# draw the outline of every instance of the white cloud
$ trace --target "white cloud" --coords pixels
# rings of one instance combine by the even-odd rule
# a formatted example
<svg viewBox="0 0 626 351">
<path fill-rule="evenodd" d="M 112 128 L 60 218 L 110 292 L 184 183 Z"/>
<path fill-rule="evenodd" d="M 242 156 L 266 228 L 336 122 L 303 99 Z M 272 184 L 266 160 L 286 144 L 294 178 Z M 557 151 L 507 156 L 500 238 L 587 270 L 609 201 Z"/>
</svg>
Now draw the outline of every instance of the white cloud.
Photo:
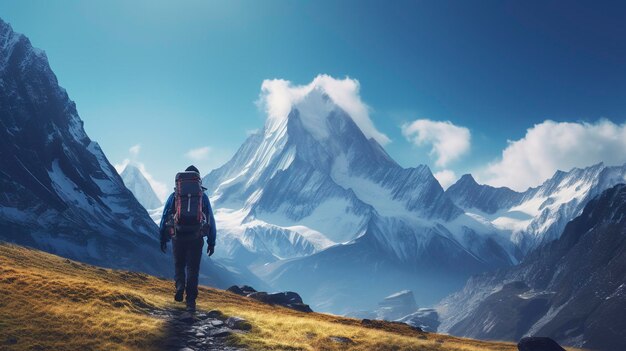
<svg viewBox="0 0 626 351">
<path fill-rule="evenodd" d="M 258 104 L 265 109 L 270 123 L 279 122 L 287 118 L 293 107 L 297 107 L 303 115 L 307 115 L 307 119 L 302 122 L 309 128 L 321 128 L 321 119 L 326 117 L 328 105 L 320 93 L 317 99 L 304 100 L 313 92 L 319 92 L 325 94 L 338 106 L 351 116 L 354 121 L 368 138 L 373 138 L 381 144 L 386 144 L 391 141 L 387 136 L 376 129 L 369 115 L 370 109 L 361 99 L 359 91 L 360 87 L 359 81 L 347 77 L 343 79 L 337 79 L 327 75 L 318 75 L 312 82 L 306 85 L 293 85 L 290 81 L 279 79 L 263 80 Z"/>
<path fill-rule="evenodd" d="M 131 156 L 131 157 L 136 158 L 140 152 L 141 146 L 140 144 L 137 144 L 129 148 L 129 152 Z"/>
<path fill-rule="evenodd" d="M 440 185 L 445 189 L 446 189 L 453 184 L 457 180 L 457 176 L 456 175 L 453 171 L 449 170 L 443 170 L 433 174 L 435 178 L 439 181 Z"/>
<path fill-rule="evenodd" d="M 532 186 L 537 186 L 550 177 L 558 170 L 567 171 L 574 167 L 586 167 L 596 163 L 603 162 L 610 165 L 626 164 L 626 123 L 618 125 L 608 120 L 602 120 L 592 123 L 555 122 L 547 120 L 527 130 L 526 134 L 522 139 L 515 141 L 509 141 L 509 145 L 503 150 L 501 158 L 491 163 L 476 174 L 477 179 L 481 182 L 496 186 L 507 186 L 516 190 L 522 191 Z"/>
<path fill-rule="evenodd" d="M 193 149 L 190 150 L 185 153 L 185 156 L 190 159 L 196 161 L 200 161 L 207 160 L 211 151 L 211 148 L 207 146 L 203 147 L 201 147 Z"/>
<path fill-rule="evenodd" d="M 431 145 L 430 155 L 436 157 L 436 166 L 443 167 L 458 158 L 467 152 L 470 148 L 471 133 L 467 128 L 454 125 L 449 121 L 434 121 L 426 119 L 421 119 L 402 125 L 402 132 L 406 139 L 418 146 Z"/>
</svg>

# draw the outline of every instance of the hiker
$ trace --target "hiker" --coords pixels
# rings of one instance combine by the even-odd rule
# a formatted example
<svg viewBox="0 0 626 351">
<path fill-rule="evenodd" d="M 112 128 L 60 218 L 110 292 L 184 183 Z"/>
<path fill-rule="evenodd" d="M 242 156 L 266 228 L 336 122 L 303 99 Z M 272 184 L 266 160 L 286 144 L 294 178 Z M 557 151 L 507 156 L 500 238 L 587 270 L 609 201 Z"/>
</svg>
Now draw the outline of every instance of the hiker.
<svg viewBox="0 0 626 351">
<path fill-rule="evenodd" d="M 183 294 L 186 293 L 186 305 L 188 311 L 195 311 L 196 303 L 196 298 L 198 294 L 198 281 L 199 269 L 204 241 L 202 237 L 206 236 L 207 244 L 207 253 L 210 257 L 214 252 L 216 233 L 215 222 L 208 196 L 203 191 L 207 189 L 202 187 L 199 170 L 193 164 L 183 172 L 177 174 L 175 191 L 170 195 L 165 204 L 160 224 L 160 243 L 162 252 L 166 254 L 167 242 L 172 238 L 175 269 L 175 286 L 176 290 L 174 299 L 179 302 L 183 301 Z"/>
</svg>

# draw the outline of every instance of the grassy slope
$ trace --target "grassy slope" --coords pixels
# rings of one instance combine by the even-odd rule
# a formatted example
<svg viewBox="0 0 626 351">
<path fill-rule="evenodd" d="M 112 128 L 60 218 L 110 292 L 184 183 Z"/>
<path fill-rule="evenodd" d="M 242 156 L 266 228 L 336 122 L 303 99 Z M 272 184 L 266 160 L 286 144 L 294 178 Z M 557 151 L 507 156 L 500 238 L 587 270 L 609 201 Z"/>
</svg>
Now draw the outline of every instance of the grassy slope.
<svg viewBox="0 0 626 351">
<path fill-rule="evenodd" d="M 148 312 L 155 309 L 181 308 L 172 301 L 173 282 L 142 274 L 98 268 L 31 249 L 0 243 L 0 349 L 16 350 L 29 349 L 91 349 L 114 350 L 158 349 L 165 334 L 165 321 L 151 316 Z M 485 342 L 427 333 L 419 333 L 403 325 L 384 323 L 381 330 L 362 327 L 359 320 L 315 313 L 307 314 L 264 304 L 220 290 L 202 287 L 198 300 L 199 309 L 219 309 L 227 315 L 243 316 L 254 325 L 251 333 L 235 335 L 229 342 L 261 350 L 517 350 L 513 344 Z M 349 345 L 334 343 L 328 336 L 343 336 L 351 338 L 355 343 Z"/>
</svg>

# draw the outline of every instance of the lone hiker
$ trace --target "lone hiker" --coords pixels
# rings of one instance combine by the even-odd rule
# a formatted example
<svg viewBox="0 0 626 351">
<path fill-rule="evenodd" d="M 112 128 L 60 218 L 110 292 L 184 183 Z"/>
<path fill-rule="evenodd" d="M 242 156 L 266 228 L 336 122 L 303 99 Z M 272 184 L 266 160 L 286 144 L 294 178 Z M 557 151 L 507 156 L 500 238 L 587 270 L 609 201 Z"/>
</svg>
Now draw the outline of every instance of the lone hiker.
<svg viewBox="0 0 626 351">
<path fill-rule="evenodd" d="M 175 269 L 175 283 L 176 291 L 174 299 L 179 302 L 183 300 L 183 294 L 186 293 L 186 303 L 188 311 L 195 311 L 196 303 L 196 298 L 198 294 L 198 281 L 199 269 L 204 241 L 202 237 L 207 236 L 207 253 L 210 257 L 214 252 L 216 236 L 215 222 L 208 196 L 204 193 L 204 189 L 201 185 L 200 171 L 194 166 L 189 166 L 185 171 L 177 174 L 175 191 L 170 195 L 165 204 L 160 225 L 160 235 L 161 251 L 166 254 L 167 242 L 172 238 Z"/>
</svg>

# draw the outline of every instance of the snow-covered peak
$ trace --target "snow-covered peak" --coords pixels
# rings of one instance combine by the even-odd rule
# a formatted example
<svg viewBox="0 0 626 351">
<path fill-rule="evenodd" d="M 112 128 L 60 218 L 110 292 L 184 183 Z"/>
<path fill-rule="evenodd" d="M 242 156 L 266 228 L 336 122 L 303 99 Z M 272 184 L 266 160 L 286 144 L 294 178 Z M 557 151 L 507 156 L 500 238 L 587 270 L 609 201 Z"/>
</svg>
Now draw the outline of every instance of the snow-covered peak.
<svg viewBox="0 0 626 351">
<path fill-rule="evenodd" d="M 452 200 L 467 212 L 475 216 L 481 217 L 490 222 L 498 228 L 512 233 L 511 238 L 525 253 L 541 244 L 558 238 L 568 221 L 580 214 L 585 204 L 604 190 L 618 183 L 623 182 L 626 175 L 626 165 L 609 167 L 601 163 L 584 168 L 573 168 L 568 171 L 557 170 L 554 175 L 539 186 L 520 193 L 507 188 L 496 188 L 476 183 L 471 176 L 464 176 L 446 191 Z"/>
<path fill-rule="evenodd" d="M 293 110 L 299 110 L 302 115 L 304 125 L 311 128 L 311 132 L 316 136 L 321 137 L 325 136 L 325 130 L 317 130 L 325 124 L 314 123 L 326 117 L 331 110 L 337 107 L 346 112 L 360 128 L 368 139 L 373 139 L 383 145 L 389 142 L 389 138 L 376 129 L 369 115 L 369 107 L 360 99 L 360 85 L 358 81 L 347 77 L 343 79 L 337 79 L 327 75 L 318 75 L 307 85 L 295 85 L 288 81 L 280 79 L 265 80 L 262 85 L 259 102 L 265 109 L 269 123 L 273 126 L 284 121 Z"/>
<path fill-rule="evenodd" d="M 148 181 L 139 168 L 131 163 L 128 163 L 120 175 L 126 186 L 134 195 L 142 206 L 149 210 L 159 208 L 162 204 Z"/>
<path fill-rule="evenodd" d="M 27 37 L 20 33 L 14 32 L 10 24 L 9 24 L 0 19 L 0 54 L 0 72 L 4 71 L 7 67 L 8 63 L 16 49 L 23 49 L 21 55 L 25 56 L 21 61 L 19 67 L 23 70 L 27 67 L 34 61 L 40 60 L 41 62 L 40 68 L 45 68 L 47 65 L 47 58 L 44 51 L 33 47 Z"/>
<path fill-rule="evenodd" d="M 289 110 L 280 114 L 287 113 L 284 115 L 270 115 L 266 123 L 265 133 L 272 134 L 284 127 L 293 116 L 295 110 L 305 129 L 318 141 L 324 141 L 330 136 L 329 127 L 326 120 L 332 111 L 340 109 L 324 91 L 321 87 L 313 87 L 310 91 L 293 101 L 293 104 Z"/>
</svg>

